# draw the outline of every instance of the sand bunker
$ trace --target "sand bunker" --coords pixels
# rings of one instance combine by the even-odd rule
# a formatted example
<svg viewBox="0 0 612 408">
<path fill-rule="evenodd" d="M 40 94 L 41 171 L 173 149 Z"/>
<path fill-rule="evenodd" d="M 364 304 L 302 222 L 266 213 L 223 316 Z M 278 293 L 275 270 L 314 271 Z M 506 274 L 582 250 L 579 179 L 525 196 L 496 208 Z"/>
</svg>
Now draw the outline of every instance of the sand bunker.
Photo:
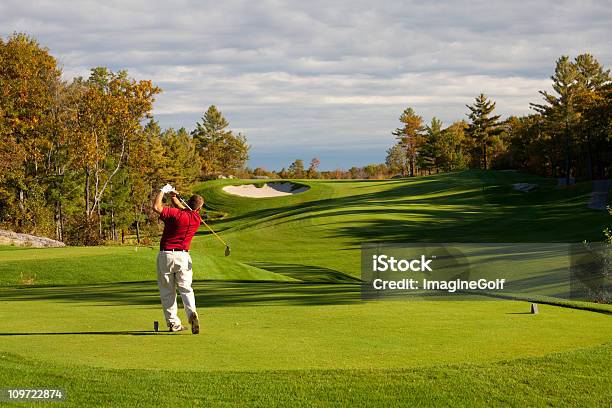
<svg viewBox="0 0 612 408">
<path fill-rule="evenodd" d="M 248 184 L 233 186 L 227 186 L 223 187 L 223 191 L 235 195 L 244 197 L 259 198 L 275 197 L 286 196 L 301 193 L 308 190 L 310 187 L 288 182 L 272 182 L 261 185 Z"/>
</svg>

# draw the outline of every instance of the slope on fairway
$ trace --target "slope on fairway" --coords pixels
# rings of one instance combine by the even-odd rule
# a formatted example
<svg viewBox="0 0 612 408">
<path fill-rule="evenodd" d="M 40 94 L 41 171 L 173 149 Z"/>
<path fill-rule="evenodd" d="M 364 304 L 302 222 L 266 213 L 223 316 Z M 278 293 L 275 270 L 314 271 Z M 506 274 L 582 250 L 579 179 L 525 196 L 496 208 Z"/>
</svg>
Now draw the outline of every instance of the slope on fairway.
<svg viewBox="0 0 612 408">
<path fill-rule="evenodd" d="M 309 280 L 315 273 L 324 278 L 338 273 L 359 277 L 360 259 L 359 247 L 362 243 L 383 242 L 564 242 L 600 241 L 602 227 L 609 222 L 608 214 L 585 208 L 591 191 L 591 183 L 581 183 L 569 189 L 560 189 L 550 180 L 515 172 L 466 171 L 404 180 L 348 180 L 340 181 L 316 180 L 300 181 L 312 187 L 307 191 L 291 197 L 256 199 L 233 196 L 223 192 L 222 187 L 231 181 L 205 182 L 198 190 L 205 198 L 209 209 L 228 214 L 224 219 L 211 222 L 232 246 L 232 258 L 271 271 L 288 274 L 297 279 L 304 275 Z M 194 248 L 215 253 L 218 243 L 203 229 L 206 239 L 194 241 Z M 514 190 L 511 185 L 517 182 L 531 182 L 541 185 L 537 191 L 525 193 Z"/>
<path fill-rule="evenodd" d="M 67 285 L 101 283 L 151 281 L 156 281 L 156 258 L 158 249 L 153 247 L 111 247 L 76 247 L 33 249 L 6 247 L 0 254 L 0 286 L 15 285 Z M 194 280 L 205 280 L 291 281 L 289 277 L 238 262 L 231 258 L 210 256 L 202 251 L 195 251 L 191 253 L 194 265 Z"/>
<path fill-rule="evenodd" d="M 205 197 L 209 208 L 228 214 L 223 220 L 210 222 L 213 227 L 220 230 L 232 249 L 231 257 L 223 257 L 223 247 L 205 228 L 201 228 L 192 245 L 195 279 L 262 280 L 295 280 L 326 282 L 354 282 L 359 275 L 359 247 L 362 242 L 579 242 L 585 239 L 595 241 L 600 239 L 602 226 L 608 222 L 608 214 L 586 209 L 591 183 L 580 184 L 571 189 L 559 189 L 548 180 L 518 173 L 467 171 L 405 180 L 362 181 L 315 181 L 301 182 L 312 186 L 309 190 L 293 196 L 255 199 L 233 196 L 222 191 L 223 186 L 237 181 L 215 181 L 203 183 L 198 189 Z M 30 284 L 37 285 L 52 285 L 155 280 L 155 247 L 96 247 L 92 248 L 11 249 L 0 251 L 0 285 Z M 522 181 L 536 182 L 542 185 L 538 191 L 526 194 L 513 190 L 510 184 Z"/>
</svg>

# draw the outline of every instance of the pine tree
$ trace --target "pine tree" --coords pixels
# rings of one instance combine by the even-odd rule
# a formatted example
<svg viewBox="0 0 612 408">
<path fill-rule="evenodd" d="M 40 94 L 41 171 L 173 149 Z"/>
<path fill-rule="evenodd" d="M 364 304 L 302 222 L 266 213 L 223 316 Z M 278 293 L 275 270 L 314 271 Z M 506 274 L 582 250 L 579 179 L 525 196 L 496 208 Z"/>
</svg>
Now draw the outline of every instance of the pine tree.
<svg viewBox="0 0 612 408">
<path fill-rule="evenodd" d="M 192 133 L 202 164 L 202 173 L 205 175 L 215 174 L 243 169 L 248 159 L 248 153 L 249 147 L 246 142 L 246 138 L 243 134 L 234 135 L 231 131 L 227 130 L 229 123 L 218 109 L 212 104 L 205 113 L 201 122 L 196 123 L 196 128 Z"/>
<path fill-rule="evenodd" d="M 586 174 L 590 180 L 595 177 L 605 177 L 606 169 L 606 163 L 612 162 L 610 155 L 610 141 L 607 137 L 610 131 L 610 118 L 609 114 L 610 106 L 610 89 L 612 85 L 609 70 L 605 70 L 601 64 L 590 54 L 581 54 L 575 58 L 575 64 L 578 74 L 578 91 L 576 109 L 579 115 L 580 125 L 575 127 L 575 135 L 581 151 L 586 160 L 582 167 L 586 169 Z"/>
<path fill-rule="evenodd" d="M 430 125 L 426 126 L 425 141 L 419 153 L 419 167 L 428 171 L 431 175 L 431 169 L 436 168 L 437 172 L 442 165 L 441 160 L 442 125 L 441 121 L 435 117 L 433 117 Z"/>
<path fill-rule="evenodd" d="M 573 142 L 572 132 L 578 120 L 578 115 L 576 111 L 576 106 L 578 90 L 578 71 L 575 65 L 570 61 L 568 56 L 563 56 L 558 59 L 556 64 L 555 73 L 551 76 L 553 89 L 557 95 L 551 94 L 546 91 L 539 91 L 544 98 L 545 104 L 531 104 L 534 109 L 545 117 L 548 130 L 552 132 L 563 147 L 564 153 L 564 167 L 565 171 L 566 183 L 570 184 L 572 156 L 572 146 Z"/>
<path fill-rule="evenodd" d="M 408 159 L 409 165 L 409 175 L 414 177 L 419 151 L 425 140 L 424 133 L 423 120 L 421 116 L 416 115 L 413 109 L 409 107 L 404 111 L 400 117 L 400 121 L 403 125 L 403 127 L 397 129 L 392 133 L 402 145 Z"/>
<path fill-rule="evenodd" d="M 161 143 L 164 148 L 163 156 L 167 158 L 167 170 L 166 168 L 167 180 L 179 191 L 186 191 L 196 180 L 200 173 L 201 167 L 200 158 L 195 148 L 195 145 L 186 130 L 182 128 L 177 131 L 170 127 L 161 133 Z"/>
<path fill-rule="evenodd" d="M 486 170 L 489 166 L 489 148 L 494 141 L 494 137 L 501 132 L 498 121 L 500 117 L 499 115 L 491 115 L 495 108 L 495 102 L 489 99 L 482 93 L 476 97 L 474 105 L 465 105 L 471 112 L 467 115 L 470 120 L 468 132 L 474 140 L 480 151 L 480 165 Z"/>
</svg>

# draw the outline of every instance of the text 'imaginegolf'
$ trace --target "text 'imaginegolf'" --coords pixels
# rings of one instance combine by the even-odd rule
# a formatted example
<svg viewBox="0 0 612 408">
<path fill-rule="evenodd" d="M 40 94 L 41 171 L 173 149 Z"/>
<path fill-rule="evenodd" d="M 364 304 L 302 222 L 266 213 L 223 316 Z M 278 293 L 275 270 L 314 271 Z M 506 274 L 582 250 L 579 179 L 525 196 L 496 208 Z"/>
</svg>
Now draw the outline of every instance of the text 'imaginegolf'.
<svg viewBox="0 0 612 408">
<path fill-rule="evenodd" d="M 554 243 L 507 243 L 411 244 L 366 244 L 362 245 L 361 280 L 361 292 L 363 300 L 404 298 L 422 300 L 459 299 L 482 300 L 544 296 L 553 296 L 558 298 L 587 300 L 591 294 L 609 290 L 607 282 L 600 279 L 603 272 L 594 267 L 600 258 L 609 255 L 602 246 L 594 245 Z"/>
</svg>

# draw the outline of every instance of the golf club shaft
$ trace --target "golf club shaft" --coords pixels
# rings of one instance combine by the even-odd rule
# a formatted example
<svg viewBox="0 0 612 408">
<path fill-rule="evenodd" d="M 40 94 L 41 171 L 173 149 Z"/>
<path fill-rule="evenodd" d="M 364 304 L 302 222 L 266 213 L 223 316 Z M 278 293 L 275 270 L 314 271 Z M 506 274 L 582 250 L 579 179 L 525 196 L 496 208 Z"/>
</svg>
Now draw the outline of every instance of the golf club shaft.
<svg viewBox="0 0 612 408">
<path fill-rule="evenodd" d="M 209 225 L 203 220 L 201 220 L 202 224 L 204 224 L 213 234 L 217 239 L 227 247 L 228 245 Z M 189 210 L 193 211 L 193 210 L 181 196 L 177 194 L 178 199 L 182 202 L 182 204 L 186 206 Z"/>
<path fill-rule="evenodd" d="M 226 246 L 228 246 L 228 245 L 213 229 L 203 220 L 202 219 L 202 224 L 204 224 L 213 234 L 218 240 Z"/>
</svg>

